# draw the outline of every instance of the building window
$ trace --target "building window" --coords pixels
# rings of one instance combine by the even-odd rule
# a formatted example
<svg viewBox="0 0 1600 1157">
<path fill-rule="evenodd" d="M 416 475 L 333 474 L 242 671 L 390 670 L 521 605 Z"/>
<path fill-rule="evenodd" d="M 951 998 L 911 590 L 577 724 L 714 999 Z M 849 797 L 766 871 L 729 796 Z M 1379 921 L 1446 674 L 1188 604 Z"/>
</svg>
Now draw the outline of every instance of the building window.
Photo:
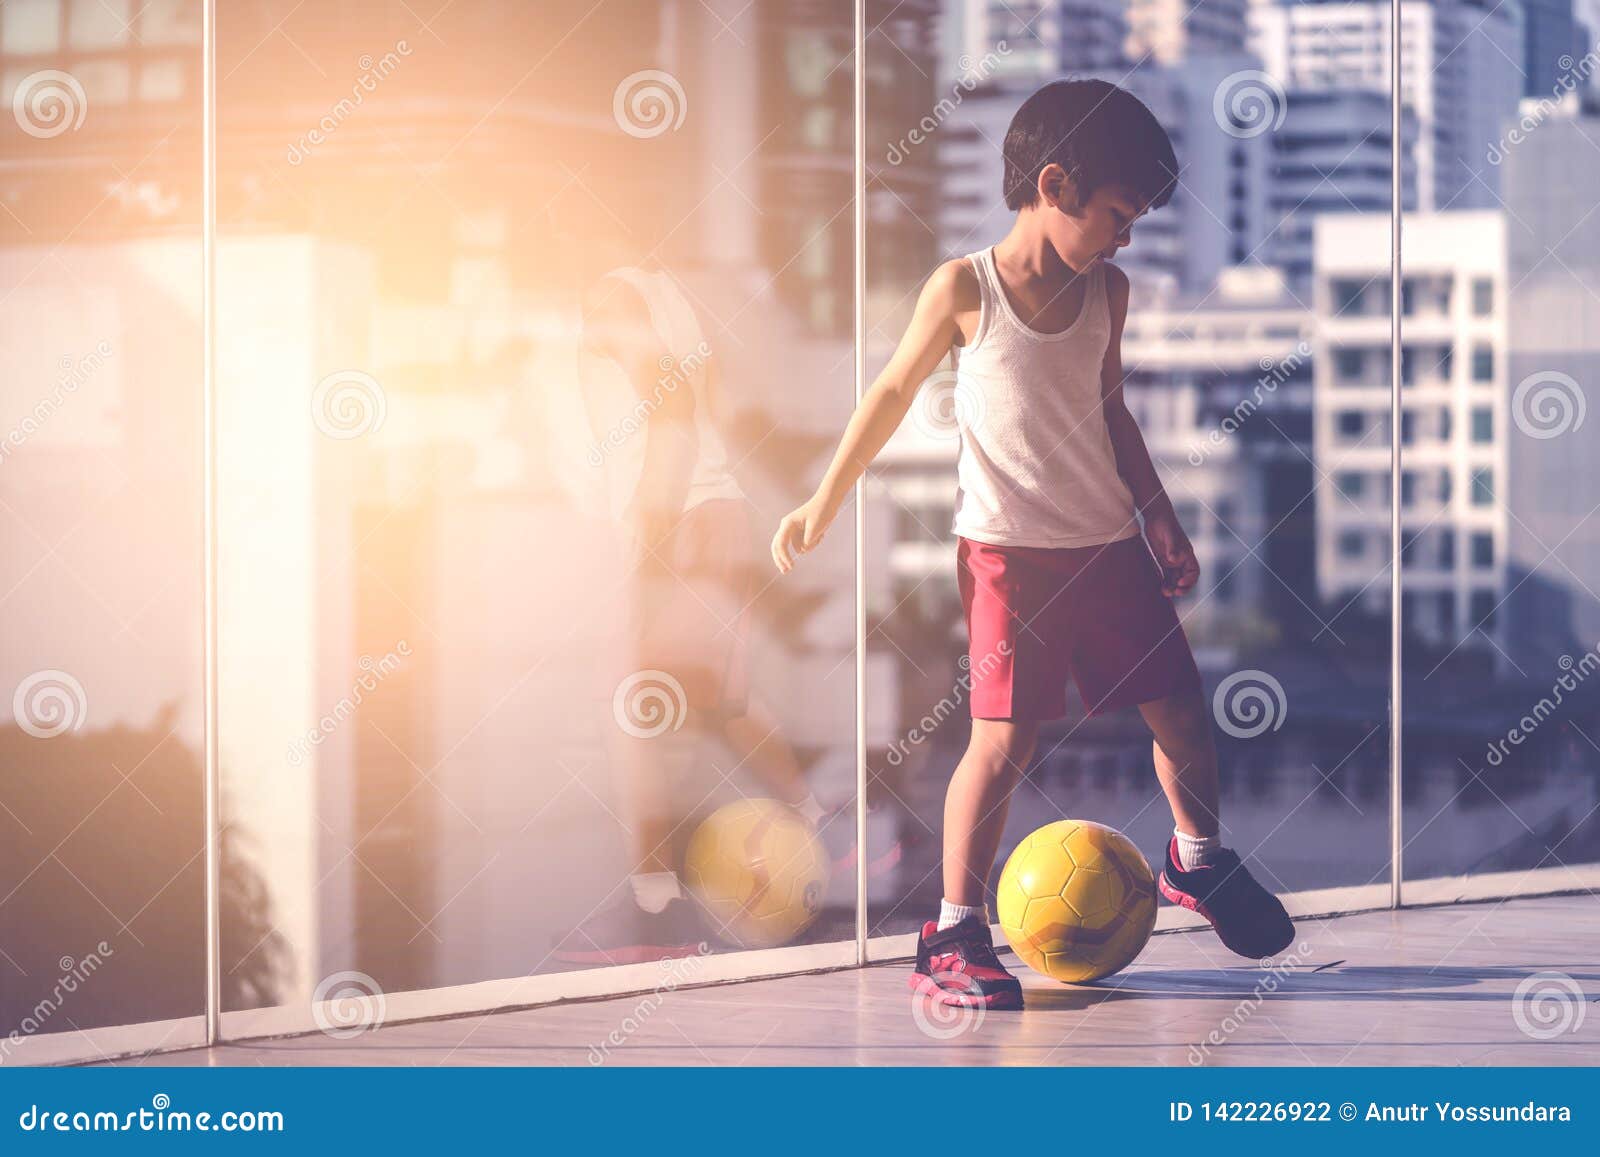
<svg viewBox="0 0 1600 1157">
<path fill-rule="evenodd" d="M 1401 413 L 1401 442 L 1403 446 L 1413 444 L 1415 436 L 1416 416 L 1413 411 L 1406 410 Z"/>
<path fill-rule="evenodd" d="M 1448 407 L 1439 409 L 1437 428 L 1439 441 L 1448 442 L 1452 433 L 1452 412 Z"/>
<path fill-rule="evenodd" d="M 1359 315 L 1365 287 L 1361 282 L 1353 280 L 1336 280 L 1333 285 L 1335 314 L 1346 314 Z"/>
<path fill-rule="evenodd" d="M 1343 346 L 1335 351 L 1336 376 L 1338 383 L 1348 385 L 1359 385 L 1364 378 L 1366 357 L 1362 350 Z"/>
<path fill-rule="evenodd" d="M 1455 535 L 1453 530 L 1446 528 L 1440 532 L 1438 539 L 1438 566 L 1445 570 L 1453 570 L 1455 565 Z"/>
<path fill-rule="evenodd" d="M 1475 407 L 1472 412 L 1472 442 L 1479 444 L 1488 444 L 1493 442 L 1493 419 L 1492 410 L 1487 407 Z"/>
<path fill-rule="evenodd" d="M 1365 553 L 1365 536 L 1361 531 L 1348 530 L 1340 533 L 1338 540 L 1338 551 L 1341 557 L 1349 559 L 1361 558 Z"/>
<path fill-rule="evenodd" d="M 1480 345 L 1474 347 L 1472 362 L 1473 381 L 1480 383 L 1492 382 L 1494 377 L 1494 359 L 1492 347 Z"/>
<path fill-rule="evenodd" d="M 1492 315 L 1494 304 L 1494 286 L 1491 278 L 1476 278 L 1473 282 L 1473 312 L 1475 316 L 1484 317 Z"/>
<path fill-rule="evenodd" d="M 79 0 L 70 7 L 69 42 L 73 48 L 84 50 L 111 49 L 121 47 L 127 43 L 132 18 L 129 13 L 129 0 Z"/>
<path fill-rule="evenodd" d="M 1415 505 L 1416 495 L 1416 476 L 1414 471 L 1403 471 L 1401 477 L 1401 504 L 1403 508 L 1409 508 Z"/>
<path fill-rule="evenodd" d="M 1436 493 L 1438 500 L 1441 504 L 1449 504 L 1452 494 L 1452 475 L 1449 468 L 1443 468 L 1438 471 L 1436 482 Z"/>
<path fill-rule="evenodd" d="M 1481 589 L 1470 592 L 1470 615 L 1473 625 L 1485 629 L 1492 629 L 1494 622 L 1497 601 L 1493 590 Z"/>
<path fill-rule="evenodd" d="M 1365 478 L 1361 473 L 1353 471 L 1339 472 L 1336 478 L 1336 486 L 1343 495 L 1353 501 L 1357 500 L 1363 495 Z"/>
<path fill-rule="evenodd" d="M 1480 568 L 1491 568 L 1494 564 L 1493 535 L 1486 533 L 1473 533 L 1471 540 L 1472 566 Z"/>
<path fill-rule="evenodd" d="M 1361 437 L 1365 429 L 1365 417 L 1360 411 L 1340 411 L 1337 418 L 1338 432 L 1342 439 L 1357 439 Z"/>
<path fill-rule="evenodd" d="M 1473 471 L 1472 479 L 1472 504 L 1479 507 L 1492 505 L 1494 500 L 1493 487 L 1493 473 L 1491 468 L 1480 468 Z"/>
<path fill-rule="evenodd" d="M 46 54 L 59 52 L 60 8 L 59 0 L 11 0 L 0 6 L 0 51 L 12 56 Z"/>
</svg>

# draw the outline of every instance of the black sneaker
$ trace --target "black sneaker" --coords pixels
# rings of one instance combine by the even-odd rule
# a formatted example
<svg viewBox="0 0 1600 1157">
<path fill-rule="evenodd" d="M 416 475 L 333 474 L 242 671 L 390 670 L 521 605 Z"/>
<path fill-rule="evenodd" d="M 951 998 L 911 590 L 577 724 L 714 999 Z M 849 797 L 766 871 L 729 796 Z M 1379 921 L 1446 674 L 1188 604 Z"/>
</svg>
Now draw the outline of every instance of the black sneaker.
<svg viewBox="0 0 1600 1157">
<path fill-rule="evenodd" d="M 1199 913 L 1211 923 L 1225 946 L 1238 955 L 1258 960 L 1277 954 L 1292 943 L 1295 929 L 1281 902 L 1254 879 L 1232 849 L 1220 849 L 1211 863 L 1186 872 L 1179 867 L 1176 836 L 1169 841 L 1165 866 L 1157 883 L 1163 896 L 1171 902 Z"/>
<path fill-rule="evenodd" d="M 945 1004 L 993 1009 L 1022 1009 L 1023 999 L 1021 983 L 1004 968 L 995 952 L 989 927 L 975 914 L 940 932 L 932 920 L 924 925 L 918 944 L 915 969 L 908 984 L 914 992 Z"/>
<path fill-rule="evenodd" d="M 557 943 L 552 954 L 560 962 L 586 964 L 619 964 L 647 962 L 702 954 L 706 951 L 697 914 L 689 901 L 681 897 L 672 899 L 660 913 L 650 913 L 639 906 L 630 891 L 622 900 L 588 918 Z"/>
</svg>

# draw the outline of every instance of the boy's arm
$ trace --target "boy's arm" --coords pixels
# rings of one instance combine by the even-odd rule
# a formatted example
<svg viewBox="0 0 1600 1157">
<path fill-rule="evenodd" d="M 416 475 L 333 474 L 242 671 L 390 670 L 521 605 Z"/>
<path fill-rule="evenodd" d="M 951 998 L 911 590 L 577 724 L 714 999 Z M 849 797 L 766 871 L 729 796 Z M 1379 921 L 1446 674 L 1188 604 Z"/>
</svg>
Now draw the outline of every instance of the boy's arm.
<svg viewBox="0 0 1600 1157">
<path fill-rule="evenodd" d="M 832 460 L 812 498 L 783 518 L 770 546 L 774 562 L 781 574 L 793 569 L 795 554 L 808 552 L 817 545 L 853 487 L 901 423 L 923 383 L 948 352 L 959 331 L 955 319 L 964 294 L 975 295 L 976 286 L 962 287 L 964 261 L 952 260 L 935 270 L 923 287 L 910 322 L 892 357 L 862 398 L 851 417 Z"/>
<path fill-rule="evenodd" d="M 641 404 L 633 412 L 644 414 L 644 451 L 641 474 L 632 504 L 624 514 L 632 526 L 642 553 L 656 548 L 679 519 L 698 452 L 692 389 L 676 378 L 663 386 L 662 360 L 682 355 L 683 351 L 668 351 L 655 335 L 644 300 L 631 290 L 612 285 L 592 290 L 583 299 L 584 344 L 595 354 L 613 359 L 623 371 Z"/>
<path fill-rule="evenodd" d="M 1161 483 L 1139 429 L 1124 400 L 1120 346 L 1129 300 L 1129 282 L 1125 273 L 1109 263 L 1104 267 L 1111 319 L 1111 334 L 1102 369 L 1102 393 L 1104 416 L 1120 473 L 1144 519 L 1144 534 L 1152 552 L 1163 570 L 1163 591 L 1170 597 L 1187 593 L 1197 582 L 1200 570 L 1192 545 L 1178 522 L 1175 511 Z"/>
</svg>

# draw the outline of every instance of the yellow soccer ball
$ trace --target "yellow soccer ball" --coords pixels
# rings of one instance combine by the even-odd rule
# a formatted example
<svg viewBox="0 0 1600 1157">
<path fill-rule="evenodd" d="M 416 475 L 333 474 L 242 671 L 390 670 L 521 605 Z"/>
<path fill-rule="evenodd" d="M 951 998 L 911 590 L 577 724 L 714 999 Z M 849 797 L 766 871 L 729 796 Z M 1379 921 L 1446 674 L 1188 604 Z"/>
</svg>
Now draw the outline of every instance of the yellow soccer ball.
<svg viewBox="0 0 1600 1157">
<path fill-rule="evenodd" d="M 1113 974 L 1131 962 L 1145 946 L 1153 930 L 1157 911 L 1156 886 L 1150 867 L 1135 845 L 1122 832 L 1095 822 L 1069 819 L 1051 823 L 1033 832 L 1018 845 L 1005 864 L 997 888 L 997 913 L 1001 927 L 1014 950 L 1032 969 L 1065 983 L 1085 983 Z"/>
<path fill-rule="evenodd" d="M 718 933 L 744 948 L 773 947 L 791 942 L 817 918 L 828 883 L 831 862 L 812 828 L 791 808 L 771 799 L 744 799 L 719 808 L 698 826 L 689 842 L 685 859 L 684 881 L 710 917 Z"/>
</svg>

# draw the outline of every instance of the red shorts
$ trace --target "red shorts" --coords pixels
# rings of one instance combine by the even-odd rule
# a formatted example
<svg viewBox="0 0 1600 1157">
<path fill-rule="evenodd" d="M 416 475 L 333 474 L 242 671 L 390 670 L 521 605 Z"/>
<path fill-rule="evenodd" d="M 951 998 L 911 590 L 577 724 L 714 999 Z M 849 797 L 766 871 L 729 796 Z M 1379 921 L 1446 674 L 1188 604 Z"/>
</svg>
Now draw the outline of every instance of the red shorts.
<svg viewBox="0 0 1600 1157">
<path fill-rule="evenodd" d="M 1162 593 L 1159 569 L 1141 535 L 1112 543 L 1078 549 L 996 546 L 962 538 L 958 540 L 958 579 L 969 636 L 970 707 L 973 718 L 1048 720 L 1066 715 L 1066 682 L 1071 676 L 1089 714 L 1094 715 L 1161 698 L 1200 682 L 1199 673 L 1171 599 Z"/>
<path fill-rule="evenodd" d="M 734 718 L 748 710 L 748 637 L 755 576 L 752 554 L 753 539 L 746 502 L 736 499 L 710 499 L 688 510 L 635 577 L 632 664 L 636 671 L 662 671 L 680 686 L 685 707 Z"/>
</svg>

